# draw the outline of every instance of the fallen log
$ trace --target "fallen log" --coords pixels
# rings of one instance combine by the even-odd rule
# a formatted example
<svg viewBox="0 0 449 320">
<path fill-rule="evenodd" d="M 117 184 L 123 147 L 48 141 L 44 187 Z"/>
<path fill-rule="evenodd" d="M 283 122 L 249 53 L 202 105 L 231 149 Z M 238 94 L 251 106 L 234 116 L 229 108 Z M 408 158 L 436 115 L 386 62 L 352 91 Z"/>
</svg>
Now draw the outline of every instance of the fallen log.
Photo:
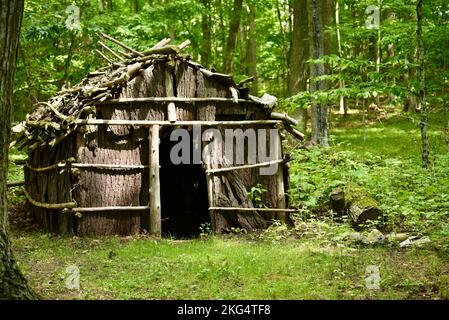
<svg viewBox="0 0 449 320">
<path fill-rule="evenodd" d="M 348 213 L 348 215 L 354 228 L 359 229 L 363 227 L 368 221 L 375 221 L 382 217 L 382 212 L 379 205 L 364 189 L 359 186 L 355 184 L 348 184 L 345 188 L 344 193 L 346 200 L 346 206 Z"/>
</svg>

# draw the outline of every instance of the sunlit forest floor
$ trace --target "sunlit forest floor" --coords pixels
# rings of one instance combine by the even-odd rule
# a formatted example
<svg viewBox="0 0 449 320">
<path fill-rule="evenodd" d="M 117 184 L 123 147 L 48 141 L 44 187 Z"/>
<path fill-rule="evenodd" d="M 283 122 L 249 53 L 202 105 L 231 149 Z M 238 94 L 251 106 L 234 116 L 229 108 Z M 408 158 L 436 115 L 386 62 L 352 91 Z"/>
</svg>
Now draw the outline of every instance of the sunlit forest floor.
<svg viewBox="0 0 449 320">
<path fill-rule="evenodd" d="M 145 236 L 89 238 L 63 237 L 44 233 L 36 229 L 22 211 L 23 197 L 18 195 L 18 189 L 10 189 L 12 239 L 16 257 L 21 268 L 39 294 L 45 299 L 449 299 L 449 156 L 445 128 L 448 120 L 446 114 L 432 114 L 429 128 L 432 165 L 429 171 L 421 168 L 419 126 L 413 116 L 390 112 L 388 118 L 376 113 L 362 121 L 362 114 L 352 113 L 347 118 L 332 114 L 331 147 L 326 150 L 318 148 L 291 151 L 296 160 L 292 161 L 290 200 L 293 205 L 301 204 L 295 227 L 289 228 L 276 223 L 265 232 L 258 234 L 237 233 L 215 237 L 204 231 L 197 239 L 182 240 L 172 239 L 156 240 Z M 346 221 L 336 222 L 326 211 L 326 200 L 332 188 L 343 185 L 349 181 L 356 182 L 366 189 L 380 204 L 386 217 L 383 225 L 368 228 L 366 233 L 377 227 L 384 233 L 401 232 L 419 237 L 429 237 L 431 242 L 419 247 L 400 248 L 397 243 L 360 243 L 347 236 L 353 232 Z M 70 290 L 65 287 L 66 267 L 74 265 L 80 269 L 80 290 Z M 366 268 L 373 265 L 379 268 L 379 289 L 368 289 Z M 10 180 L 20 180 L 21 169 L 10 165 Z M 11 159 L 24 158 L 22 154 L 12 151 Z"/>
</svg>

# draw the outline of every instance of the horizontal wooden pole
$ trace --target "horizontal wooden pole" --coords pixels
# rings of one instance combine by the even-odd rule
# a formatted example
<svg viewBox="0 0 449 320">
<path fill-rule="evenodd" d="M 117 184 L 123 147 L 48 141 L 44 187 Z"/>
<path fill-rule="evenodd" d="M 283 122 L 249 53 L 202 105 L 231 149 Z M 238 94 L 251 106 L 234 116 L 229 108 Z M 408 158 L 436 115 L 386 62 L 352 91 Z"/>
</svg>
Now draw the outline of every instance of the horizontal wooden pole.
<svg viewBox="0 0 449 320">
<path fill-rule="evenodd" d="M 84 213 L 85 212 L 91 212 L 112 211 L 141 211 L 148 210 L 151 208 L 148 206 L 110 206 L 106 207 L 81 207 L 73 208 L 69 211 Z"/>
<path fill-rule="evenodd" d="M 206 173 L 214 174 L 215 173 L 225 172 L 229 171 L 245 169 L 251 168 L 262 167 L 267 166 L 273 164 L 282 163 L 286 160 L 282 159 L 278 159 L 280 160 L 276 160 L 265 162 L 255 164 L 236 166 L 232 167 L 228 167 L 216 169 L 212 169 L 206 170 Z"/>
<path fill-rule="evenodd" d="M 33 167 L 27 163 L 26 162 L 26 167 L 31 170 L 35 172 L 44 172 L 58 169 L 67 167 L 68 164 L 64 163 L 59 163 L 52 165 L 44 167 L 40 167 L 36 168 Z"/>
<path fill-rule="evenodd" d="M 251 208 L 233 207 L 209 207 L 209 210 L 220 211 L 240 211 L 244 212 L 247 211 L 276 212 L 297 212 L 297 210 L 296 209 L 276 208 Z"/>
<path fill-rule="evenodd" d="M 111 164 L 95 164 L 79 163 L 75 163 L 70 165 L 75 168 L 88 168 L 109 169 L 146 169 L 150 166 L 146 165 L 131 165 Z"/>
<path fill-rule="evenodd" d="M 37 172 L 44 172 L 68 167 L 69 165 L 74 168 L 86 168 L 109 169 L 146 169 L 150 166 L 146 165 L 133 165 L 111 164 L 100 164 L 78 163 L 72 163 L 66 162 L 68 163 L 59 163 L 45 167 L 34 168 L 27 164 L 26 166 L 31 170 Z"/>
<path fill-rule="evenodd" d="M 229 102 L 234 103 L 234 100 L 231 98 L 211 97 L 199 98 L 175 97 L 145 97 L 141 98 L 131 98 L 111 99 L 101 102 L 93 102 L 92 105 L 101 105 L 118 104 L 122 104 L 138 102 L 183 102 L 187 103 L 204 102 Z M 238 99 L 238 102 L 245 103 L 258 104 L 251 100 L 243 99 Z"/>
<path fill-rule="evenodd" d="M 25 187 L 22 188 L 27 199 L 32 205 L 38 207 L 42 208 L 58 210 L 61 209 L 73 208 L 77 205 L 76 202 L 60 203 L 43 203 L 35 200 L 30 196 Z"/>
<path fill-rule="evenodd" d="M 305 135 L 303 133 L 291 126 L 287 123 L 284 126 L 285 130 L 298 139 L 302 141 L 303 139 L 304 141 Z"/>
<path fill-rule="evenodd" d="M 299 124 L 298 120 L 295 119 L 291 117 L 285 113 L 271 112 L 270 117 L 273 119 L 282 120 L 287 122 L 294 126 L 296 126 Z"/>
<path fill-rule="evenodd" d="M 211 126 L 242 125 L 265 124 L 277 124 L 283 121 L 277 120 L 253 120 L 231 121 L 176 121 L 176 122 L 148 120 L 115 120 L 93 119 L 81 119 L 75 121 L 76 124 L 81 125 L 104 125 L 119 126 L 123 125 L 146 126 L 158 125 L 165 126 L 187 126 L 198 125 Z"/>
<path fill-rule="evenodd" d="M 7 188 L 21 186 L 25 184 L 25 182 L 26 181 L 23 180 L 19 181 L 7 182 Z"/>
</svg>

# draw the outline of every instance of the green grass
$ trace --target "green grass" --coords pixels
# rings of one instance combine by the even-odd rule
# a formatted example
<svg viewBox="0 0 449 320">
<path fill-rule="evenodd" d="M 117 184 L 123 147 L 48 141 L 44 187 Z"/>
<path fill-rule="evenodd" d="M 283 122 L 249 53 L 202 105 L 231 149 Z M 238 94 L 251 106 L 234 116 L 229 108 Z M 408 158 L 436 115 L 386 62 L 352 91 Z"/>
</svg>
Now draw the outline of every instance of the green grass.
<svg viewBox="0 0 449 320">
<path fill-rule="evenodd" d="M 418 162 L 421 161 L 421 136 L 419 122 L 416 115 L 410 114 L 393 113 L 388 120 L 378 120 L 374 117 L 366 120 L 366 126 L 363 125 L 362 115 L 358 114 L 354 114 L 350 115 L 346 118 L 338 116 L 334 119 L 333 128 L 331 127 L 332 143 L 337 150 L 348 150 L 353 151 L 362 155 L 368 153 L 389 158 L 397 158 L 410 159 Z M 430 114 L 429 119 L 428 134 L 431 154 L 431 158 L 436 154 L 448 153 L 449 148 L 443 129 L 447 127 L 449 119 L 443 114 L 439 113 L 437 114 Z M 366 128 L 366 138 L 364 142 L 363 138 L 364 127 Z"/>
<path fill-rule="evenodd" d="M 17 150 L 18 149 L 12 148 L 9 152 L 9 159 L 10 161 L 8 165 L 8 181 L 19 181 L 24 179 L 22 167 L 18 166 L 15 165 L 13 161 L 18 160 L 22 160 L 26 159 L 26 154 Z"/>
<path fill-rule="evenodd" d="M 44 298 L 59 299 L 367 299 L 448 298 L 448 264 L 434 252 L 425 250 L 403 251 L 382 248 L 360 249 L 338 246 L 325 246 L 321 243 L 309 240 L 288 240 L 274 243 L 255 241 L 240 237 L 222 238 L 214 237 L 204 240 L 178 241 L 165 239 L 159 241 L 149 238 L 119 238 L 115 237 L 94 239 L 86 238 L 55 237 L 40 233 L 17 233 L 14 238 L 14 247 L 20 266 L 30 280 L 32 285 Z M 381 278 L 381 290 L 368 290 L 365 286 L 365 270 L 368 265 L 379 265 Z M 65 270 L 68 265 L 76 265 L 80 270 L 80 292 L 66 289 L 64 284 Z"/>
</svg>

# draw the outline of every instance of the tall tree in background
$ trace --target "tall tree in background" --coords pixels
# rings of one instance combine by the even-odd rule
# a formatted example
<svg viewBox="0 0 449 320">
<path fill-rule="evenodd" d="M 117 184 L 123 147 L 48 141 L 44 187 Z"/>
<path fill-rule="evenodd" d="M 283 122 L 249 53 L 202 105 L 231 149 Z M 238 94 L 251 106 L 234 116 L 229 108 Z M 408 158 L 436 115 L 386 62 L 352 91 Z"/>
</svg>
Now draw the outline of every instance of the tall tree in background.
<svg viewBox="0 0 449 320">
<path fill-rule="evenodd" d="M 207 68 L 209 67 L 212 49 L 211 25 L 211 15 L 210 13 L 211 9 L 211 5 L 210 0 L 201 0 L 203 6 L 202 11 L 201 17 L 202 39 L 201 63 Z"/>
<path fill-rule="evenodd" d="M 258 90 L 258 84 L 256 74 L 257 76 L 257 49 L 255 27 L 256 13 L 256 9 L 255 4 L 251 2 L 248 6 L 248 44 L 247 53 L 248 73 L 250 76 L 254 76 L 256 77 L 251 86 L 251 88 L 254 94 L 257 94 Z"/>
<path fill-rule="evenodd" d="M 312 59 L 315 60 L 322 59 L 324 54 L 323 33 L 323 29 L 320 0 L 308 0 L 309 6 L 310 39 L 310 51 Z M 328 128 L 327 109 L 326 104 L 318 99 L 313 102 L 311 115 L 312 121 L 312 133 L 311 140 L 314 142 L 323 146 L 328 146 Z M 311 77 L 310 86 L 310 90 L 312 93 L 324 89 L 324 80 L 317 80 L 316 78 L 324 75 L 324 66 L 322 62 L 315 62 L 311 64 L 311 69 L 310 73 Z"/>
<path fill-rule="evenodd" d="M 417 51 L 417 57 L 419 72 L 418 70 L 419 78 L 419 88 L 418 97 L 420 104 L 420 113 L 421 117 L 420 122 L 421 133 L 422 143 L 422 156 L 423 166 L 428 169 L 429 165 L 429 146 L 427 134 L 428 119 L 425 92 L 425 76 L 424 53 L 423 30 L 422 31 L 423 15 L 423 0 L 418 0 L 416 9 L 417 13 L 417 42 L 418 46 Z"/>
<path fill-rule="evenodd" d="M 342 47 L 341 43 L 340 22 L 340 13 L 339 0 L 335 0 L 335 19 L 336 31 L 337 43 L 338 55 L 341 59 L 342 57 Z M 345 104 L 344 97 L 345 96 L 341 95 L 339 97 L 339 110 L 340 114 L 347 114 L 347 109 Z M 339 80 L 339 88 L 343 89 L 345 86 L 344 80 Z"/>
<path fill-rule="evenodd" d="M 20 29 L 24 5 L 24 0 L 0 0 L 0 61 L 1 65 L 0 70 L 0 299 L 31 299 L 35 297 L 28 286 L 27 282 L 21 273 L 13 257 L 8 231 L 7 198 L 6 200 L 7 178 L 8 153 L 10 130 L 10 120 L 13 101 L 13 83 L 16 67 Z"/>
<path fill-rule="evenodd" d="M 291 47 L 290 52 L 290 69 L 288 83 L 288 89 L 289 95 L 294 95 L 301 91 L 307 91 L 307 81 L 309 74 L 309 69 L 307 63 L 306 63 L 309 58 L 309 38 L 308 19 L 307 0 L 295 0 L 293 4 L 293 30 Z M 307 109 L 301 109 L 301 116 L 303 124 L 303 130 L 306 132 L 308 116 Z"/>
<path fill-rule="evenodd" d="M 323 51 L 324 55 L 331 55 L 333 52 L 332 29 L 333 27 L 334 13 L 334 9 L 333 0 L 321 0 L 321 15 L 322 19 L 323 39 Z M 325 69 L 326 73 L 330 73 L 327 66 L 325 64 Z"/>
<path fill-rule="evenodd" d="M 233 57 L 236 46 L 237 41 L 237 37 L 240 25 L 243 0 L 234 0 L 233 9 L 231 14 L 231 18 L 229 28 L 229 32 L 223 57 L 223 68 L 225 73 L 232 73 L 233 69 L 233 64 L 234 60 Z"/>
</svg>

